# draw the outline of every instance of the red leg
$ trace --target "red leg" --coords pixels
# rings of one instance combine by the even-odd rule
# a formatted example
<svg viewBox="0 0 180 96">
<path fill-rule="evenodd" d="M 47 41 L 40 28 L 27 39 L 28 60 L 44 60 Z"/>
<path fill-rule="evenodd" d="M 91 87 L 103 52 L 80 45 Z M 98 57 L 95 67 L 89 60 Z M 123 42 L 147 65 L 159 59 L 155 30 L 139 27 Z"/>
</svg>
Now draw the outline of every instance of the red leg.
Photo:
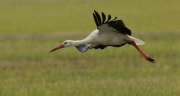
<svg viewBox="0 0 180 96">
<path fill-rule="evenodd" d="M 149 56 L 144 53 L 136 44 L 134 41 L 130 41 L 130 45 L 131 43 L 141 54 L 145 59 L 153 63 L 155 63 L 155 60 Z"/>
</svg>

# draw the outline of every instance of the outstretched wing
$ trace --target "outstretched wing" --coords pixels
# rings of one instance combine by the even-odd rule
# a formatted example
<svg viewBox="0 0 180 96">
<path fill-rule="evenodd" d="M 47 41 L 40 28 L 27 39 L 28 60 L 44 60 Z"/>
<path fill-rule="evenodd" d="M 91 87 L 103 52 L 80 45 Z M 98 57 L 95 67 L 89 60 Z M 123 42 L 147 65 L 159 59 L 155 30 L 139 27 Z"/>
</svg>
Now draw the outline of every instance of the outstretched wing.
<svg viewBox="0 0 180 96">
<path fill-rule="evenodd" d="M 119 33 L 131 35 L 131 30 L 127 28 L 122 20 L 115 20 L 118 18 L 116 17 L 113 19 L 111 19 L 111 15 L 108 15 L 108 17 L 106 21 L 106 16 L 102 11 L 102 20 L 101 17 L 98 12 L 94 10 L 93 16 L 94 18 L 94 20 L 98 30 L 100 30 L 100 32 L 103 32 L 104 30 L 108 30 L 109 27 L 109 31 L 111 27 L 112 28 L 117 31 L 114 32 L 120 32 Z M 113 32 L 115 31 L 111 31 Z"/>
<path fill-rule="evenodd" d="M 111 15 L 104 15 L 106 14 L 102 12 L 100 17 L 100 14 L 96 11 L 94 9 L 93 17 L 98 30 L 100 31 L 98 32 L 103 34 L 103 32 L 110 32 L 107 34 L 113 34 L 113 32 L 117 32 L 121 34 L 126 34 L 131 35 L 131 30 L 127 28 L 122 20 L 115 20 L 118 18 L 116 17 L 115 16 L 113 20 Z M 102 44 L 92 47 L 95 49 L 103 49 L 107 47 L 107 46 L 120 47 L 126 44 L 127 43 L 122 43 L 124 44 L 116 45 L 100 45 Z"/>
</svg>

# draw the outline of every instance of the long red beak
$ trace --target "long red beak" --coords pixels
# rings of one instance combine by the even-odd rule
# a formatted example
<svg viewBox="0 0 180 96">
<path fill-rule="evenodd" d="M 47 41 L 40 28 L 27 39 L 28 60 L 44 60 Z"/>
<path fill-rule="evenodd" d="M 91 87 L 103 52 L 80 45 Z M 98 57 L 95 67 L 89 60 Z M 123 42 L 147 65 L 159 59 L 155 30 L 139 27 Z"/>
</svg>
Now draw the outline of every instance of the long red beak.
<svg viewBox="0 0 180 96">
<path fill-rule="evenodd" d="M 155 63 L 155 60 L 149 56 L 144 53 L 136 44 L 134 41 L 130 41 L 130 42 L 141 54 L 145 59 L 153 63 Z"/>
<path fill-rule="evenodd" d="M 55 51 L 64 47 L 64 45 L 61 45 L 57 47 L 50 51 L 51 52 Z"/>
</svg>

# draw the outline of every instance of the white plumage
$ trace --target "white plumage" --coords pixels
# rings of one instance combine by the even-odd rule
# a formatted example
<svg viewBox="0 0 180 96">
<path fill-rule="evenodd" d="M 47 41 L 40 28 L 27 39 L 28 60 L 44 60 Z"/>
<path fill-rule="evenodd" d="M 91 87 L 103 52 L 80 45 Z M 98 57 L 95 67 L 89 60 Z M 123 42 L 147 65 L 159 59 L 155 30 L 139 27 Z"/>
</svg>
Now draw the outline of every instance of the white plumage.
<svg viewBox="0 0 180 96">
<path fill-rule="evenodd" d="M 108 15 L 108 19 L 106 21 L 106 17 L 104 13 L 102 11 L 102 20 L 99 14 L 95 10 L 93 14 L 93 15 L 95 23 L 96 23 L 97 29 L 96 29 L 88 36 L 85 39 L 81 40 L 67 40 L 65 41 L 59 46 L 50 51 L 51 52 L 52 52 L 58 49 L 72 46 L 76 46 L 77 49 L 81 52 L 85 52 L 89 49 L 93 49 L 91 48 L 98 49 L 103 49 L 107 47 L 108 46 L 116 47 L 120 47 L 126 44 L 130 44 L 134 46 L 141 54 L 145 59 L 149 61 L 154 63 L 155 61 L 154 59 L 147 55 L 143 52 L 140 49 L 137 45 L 143 45 L 146 43 L 141 40 L 134 37 L 130 36 L 132 31 L 127 28 L 122 20 L 116 20 L 117 17 L 111 20 L 111 15 Z"/>
</svg>

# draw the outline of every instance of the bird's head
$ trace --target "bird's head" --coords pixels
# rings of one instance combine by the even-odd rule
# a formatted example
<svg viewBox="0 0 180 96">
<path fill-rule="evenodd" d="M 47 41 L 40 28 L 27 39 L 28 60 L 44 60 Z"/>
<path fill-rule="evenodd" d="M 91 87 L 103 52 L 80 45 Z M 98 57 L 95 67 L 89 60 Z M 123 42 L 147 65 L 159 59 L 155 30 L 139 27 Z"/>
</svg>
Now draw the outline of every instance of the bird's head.
<svg viewBox="0 0 180 96">
<path fill-rule="evenodd" d="M 73 46 L 72 43 L 73 45 L 73 40 L 67 40 L 62 43 L 62 44 L 50 51 L 51 52 L 55 51 L 62 48 Z"/>
</svg>

